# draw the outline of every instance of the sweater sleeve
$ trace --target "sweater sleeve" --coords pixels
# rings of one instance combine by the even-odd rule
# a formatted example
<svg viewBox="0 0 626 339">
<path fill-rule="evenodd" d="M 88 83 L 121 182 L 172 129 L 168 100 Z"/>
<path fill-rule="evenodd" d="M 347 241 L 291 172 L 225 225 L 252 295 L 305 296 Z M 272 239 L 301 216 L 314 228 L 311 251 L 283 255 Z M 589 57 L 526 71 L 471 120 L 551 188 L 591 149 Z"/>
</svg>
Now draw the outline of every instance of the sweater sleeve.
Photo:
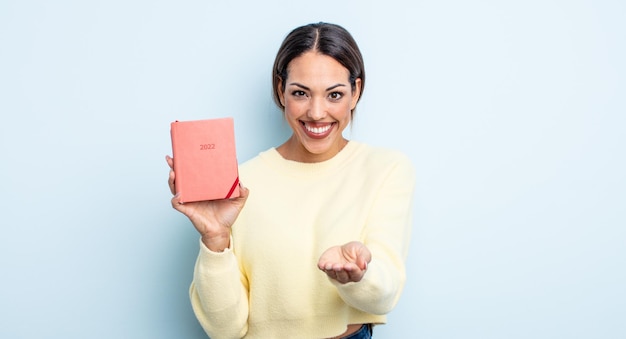
<svg viewBox="0 0 626 339">
<path fill-rule="evenodd" d="M 190 289 L 190 297 L 193 310 L 203 329 L 212 339 L 227 338 L 242 338 L 247 331 L 248 307 L 248 295 L 245 281 L 240 272 L 237 260 L 231 248 L 227 248 L 224 252 L 219 253 L 210 251 L 200 240 L 200 251 L 195 266 L 193 279 Z"/>
<path fill-rule="evenodd" d="M 412 202 L 415 183 L 415 171 L 408 157 L 402 156 L 388 171 L 381 182 L 379 190 L 369 214 L 365 228 L 364 243 L 372 253 L 372 259 L 362 280 L 355 283 L 340 284 L 334 280 L 330 280 L 337 288 L 342 299 L 348 304 L 364 312 L 381 315 L 390 312 L 397 304 L 406 280 L 405 263 L 407 255 L 412 222 Z"/>
</svg>

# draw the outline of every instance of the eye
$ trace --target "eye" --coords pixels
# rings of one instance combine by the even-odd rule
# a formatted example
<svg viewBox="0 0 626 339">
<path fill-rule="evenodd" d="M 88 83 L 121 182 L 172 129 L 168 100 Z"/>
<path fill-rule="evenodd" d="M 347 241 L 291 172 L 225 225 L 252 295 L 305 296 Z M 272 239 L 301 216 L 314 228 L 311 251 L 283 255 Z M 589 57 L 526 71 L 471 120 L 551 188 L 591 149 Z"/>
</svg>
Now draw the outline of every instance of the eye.
<svg viewBox="0 0 626 339">
<path fill-rule="evenodd" d="M 340 100 L 343 96 L 343 93 L 339 92 L 333 92 L 329 94 L 329 98 L 332 100 L 336 101 Z"/>
<path fill-rule="evenodd" d="M 292 92 L 292 95 L 296 97 L 305 97 L 306 95 L 306 93 L 304 91 L 300 90 L 296 90 Z"/>
</svg>

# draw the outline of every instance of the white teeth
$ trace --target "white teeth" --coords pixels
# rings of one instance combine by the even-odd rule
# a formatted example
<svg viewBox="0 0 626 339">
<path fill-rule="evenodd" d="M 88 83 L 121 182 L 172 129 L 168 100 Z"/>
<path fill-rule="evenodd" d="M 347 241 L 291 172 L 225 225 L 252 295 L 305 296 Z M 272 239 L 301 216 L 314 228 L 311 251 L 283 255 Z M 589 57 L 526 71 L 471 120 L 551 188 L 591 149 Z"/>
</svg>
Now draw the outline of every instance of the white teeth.
<svg viewBox="0 0 626 339">
<path fill-rule="evenodd" d="M 331 125 L 329 125 L 322 127 L 311 127 L 307 125 L 305 125 L 306 129 L 310 132 L 314 133 L 315 134 L 321 134 L 327 132 L 331 127 Z"/>
</svg>

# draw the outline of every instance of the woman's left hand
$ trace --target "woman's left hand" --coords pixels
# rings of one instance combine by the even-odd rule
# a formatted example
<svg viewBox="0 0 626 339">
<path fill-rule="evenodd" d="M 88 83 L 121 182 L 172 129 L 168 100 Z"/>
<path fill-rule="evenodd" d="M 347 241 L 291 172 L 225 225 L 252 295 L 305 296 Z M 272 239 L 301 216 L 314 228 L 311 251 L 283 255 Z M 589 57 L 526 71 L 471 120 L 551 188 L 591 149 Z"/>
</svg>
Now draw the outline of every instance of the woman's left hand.
<svg viewBox="0 0 626 339">
<path fill-rule="evenodd" d="M 350 282 L 357 282 L 362 279 L 367 269 L 367 265 L 371 260 L 371 253 L 367 247 L 361 242 L 354 241 L 343 245 L 331 247 L 322 254 L 318 262 L 318 268 L 326 273 L 328 277 L 337 281 L 342 284 Z"/>
</svg>

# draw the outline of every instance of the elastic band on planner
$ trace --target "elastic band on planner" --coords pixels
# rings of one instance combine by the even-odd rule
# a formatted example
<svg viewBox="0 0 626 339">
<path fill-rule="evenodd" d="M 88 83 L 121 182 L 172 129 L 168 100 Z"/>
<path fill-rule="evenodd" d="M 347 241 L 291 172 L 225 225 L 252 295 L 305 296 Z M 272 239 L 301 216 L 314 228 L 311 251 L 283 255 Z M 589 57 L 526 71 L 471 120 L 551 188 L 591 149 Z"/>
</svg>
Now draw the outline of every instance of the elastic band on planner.
<svg viewBox="0 0 626 339">
<path fill-rule="evenodd" d="M 226 199 L 230 198 L 238 184 L 239 184 L 239 180 L 238 176 L 235 180 L 235 181 L 230 190 L 225 198 Z"/>
</svg>

